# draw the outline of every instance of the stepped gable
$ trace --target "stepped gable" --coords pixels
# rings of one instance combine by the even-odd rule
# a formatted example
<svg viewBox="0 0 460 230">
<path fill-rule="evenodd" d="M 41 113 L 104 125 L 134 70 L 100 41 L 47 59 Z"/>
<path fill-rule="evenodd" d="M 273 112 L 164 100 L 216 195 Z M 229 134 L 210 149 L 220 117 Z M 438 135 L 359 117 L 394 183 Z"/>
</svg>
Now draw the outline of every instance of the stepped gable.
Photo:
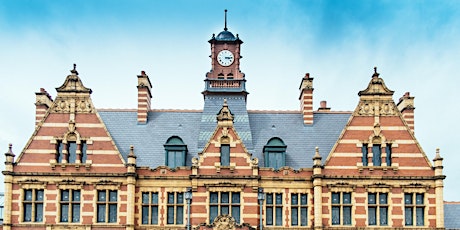
<svg viewBox="0 0 460 230">
<path fill-rule="evenodd" d="M 376 174 L 376 170 L 393 175 L 408 176 L 432 176 L 431 164 L 416 139 L 411 130 L 398 109 L 392 97 L 394 92 L 389 89 L 375 68 L 372 78 L 366 89 L 359 92 L 360 100 L 350 119 L 341 134 L 331 153 L 325 162 L 325 172 L 329 171 L 337 175 Z M 366 159 L 363 158 L 363 151 L 368 151 Z M 380 154 L 380 158 L 372 156 L 377 156 Z"/>
<path fill-rule="evenodd" d="M 17 164 L 15 167 L 15 172 L 45 172 L 52 171 L 56 172 L 63 171 L 69 172 L 76 171 L 84 172 L 88 170 L 100 172 L 125 172 L 124 161 L 93 104 L 90 96 L 92 92 L 91 88 L 86 88 L 83 84 L 74 65 L 74 68 L 66 78 L 62 86 L 56 88 L 57 94 L 56 98 L 46 112 L 44 116 L 37 125 L 35 131 L 17 160 Z M 99 167 L 91 167 L 96 163 Z"/>
</svg>

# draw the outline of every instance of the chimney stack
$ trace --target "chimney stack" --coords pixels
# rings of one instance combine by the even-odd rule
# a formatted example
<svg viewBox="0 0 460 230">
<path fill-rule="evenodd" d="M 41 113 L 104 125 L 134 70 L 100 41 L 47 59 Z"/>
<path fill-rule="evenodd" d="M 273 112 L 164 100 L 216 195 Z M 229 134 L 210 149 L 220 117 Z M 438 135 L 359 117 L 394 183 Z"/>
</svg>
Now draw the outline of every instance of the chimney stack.
<svg viewBox="0 0 460 230">
<path fill-rule="evenodd" d="M 302 80 L 301 84 L 299 88 L 300 92 L 299 101 L 300 99 L 300 109 L 303 115 L 303 118 L 304 124 L 313 124 L 313 78 L 310 78 L 310 74 L 306 73 L 305 77 Z"/>
<path fill-rule="evenodd" d="M 138 124 L 145 124 L 147 123 L 148 113 L 150 111 L 151 107 L 151 97 L 152 99 L 151 90 L 152 86 L 148 76 L 146 75 L 145 71 L 141 71 L 141 75 L 138 75 L 138 87 L 137 85 L 138 91 L 138 105 L 137 116 Z"/>
<path fill-rule="evenodd" d="M 414 97 L 410 97 L 410 92 L 406 92 L 399 100 L 397 106 L 400 111 L 401 112 L 404 119 L 408 125 L 410 129 L 414 132 L 414 109 L 415 111 L 414 102 Z"/>
<path fill-rule="evenodd" d="M 40 92 L 36 92 L 36 104 L 35 102 L 36 108 L 36 114 L 35 125 L 39 125 L 37 124 L 44 118 L 46 113 L 53 103 L 53 101 L 51 97 L 48 93 L 44 88 L 40 88 Z"/>
<path fill-rule="evenodd" d="M 319 106 L 318 111 L 329 111 L 332 109 L 329 107 L 327 107 L 327 101 L 321 101 L 320 104 L 320 108 Z"/>
</svg>

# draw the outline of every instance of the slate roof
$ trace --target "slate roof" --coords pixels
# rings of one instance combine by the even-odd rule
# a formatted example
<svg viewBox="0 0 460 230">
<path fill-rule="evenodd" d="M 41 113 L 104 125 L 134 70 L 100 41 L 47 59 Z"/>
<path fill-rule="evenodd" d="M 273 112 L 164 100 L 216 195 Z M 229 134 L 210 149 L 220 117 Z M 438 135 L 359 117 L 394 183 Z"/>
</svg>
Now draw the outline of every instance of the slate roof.
<svg viewBox="0 0 460 230">
<path fill-rule="evenodd" d="M 460 213 L 460 202 L 445 202 L 444 205 L 444 220 L 445 228 L 448 229 L 460 229 L 460 217 L 459 219 Z"/>
<path fill-rule="evenodd" d="M 130 145 L 134 145 L 138 166 L 144 166 L 155 168 L 165 164 L 165 154 L 164 145 L 170 136 L 179 136 L 187 146 L 188 150 L 186 165 L 191 166 L 191 158 L 196 156 L 203 148 L 216 126 L 216 115 L 222 107 L 223 100 L 213 98 L 205 102 L 204 111 L 156 110 L 149 112 L 147 124 L 137 124 L 137 112 L 133 110 L 100 110 L 99 113 L 120 152 L 126 160 L 129 152 Z M 315 113 L 313 125 L 304 125 L 302 116 L 299 111 L 285 112 L 281 111 L 247 111 L 245 100 L 233 100 L 228 100 L 229 108 L 235 117 L 234 126 L 249 152 L 259 159 L 259 163 L 263 168 L 263 148 L 272 137 L 280 137 L 287 146 L 286 153 L 286 165 L 296 169 L 312 167 L 312 159 L 317 145 L 320 149 L 320 153 L 325 160 L 347 122 L 352 113 L 341 113 L 327 112 Z"/>
</svg>

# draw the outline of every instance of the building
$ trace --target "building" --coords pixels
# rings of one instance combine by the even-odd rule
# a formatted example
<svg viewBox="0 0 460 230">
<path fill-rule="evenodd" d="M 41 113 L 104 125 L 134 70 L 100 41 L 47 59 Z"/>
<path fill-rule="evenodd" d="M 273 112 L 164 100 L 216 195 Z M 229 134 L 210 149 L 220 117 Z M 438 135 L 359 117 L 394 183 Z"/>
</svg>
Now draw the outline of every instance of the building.
<svg viewBox="0 0 460 230">
<path fill-rule="evenodd" d="M 152 82 L 145 72 L 137 76 L 138 108 L 133 110 L 98 110 L 91 100 L 92 90 L 84 85 L 75 65 L 61 86 L 56 89 L 57 95 L 54 101 L 44 88 L 36 93 L 36 128 L 22 152 L 16 156 L 10 146 L 5 156 L 5 195 L 3 229 L 277 229 L 409 228 L 420 229 L 444 229 L 444 217 L 442 157 L 438 151 L 432 161 L 428 159 L 414 135 L 414 98 L 407 92 L 396 104 L 393 99 L 394 92 L 389 89 L 375 68 L 369 82 L 363 82 L 363 90 L 358 93 L 359 103 L 352 112 L 333 112 L 323 101 L 316 111 L 313 107 L 313 78 L 308 73 L 301 80 L 299 90 L 300 109 L 296 111 L 251 111 L 246 108 L 246 78 L 240 67 L 242 39 L 225 29 L 210 39 L 212 70 L 206 74 L 203 110 L 160 110 L 151 108 Z"/>
</svg>

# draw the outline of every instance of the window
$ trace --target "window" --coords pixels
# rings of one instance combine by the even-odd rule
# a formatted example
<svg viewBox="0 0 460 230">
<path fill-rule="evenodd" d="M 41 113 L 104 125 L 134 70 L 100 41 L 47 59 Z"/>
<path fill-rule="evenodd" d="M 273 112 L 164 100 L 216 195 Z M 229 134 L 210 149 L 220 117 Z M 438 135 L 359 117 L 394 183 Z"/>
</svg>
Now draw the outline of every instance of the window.
<svg viewBox="0 0 460 230">
<path fill-rule="evenodd" d="M 372 160 L 373 162 L 373 166 L 381 166 L 381 145 L 377 144 L 374 144 L 372 147 L 373 155 L 371 156 L 373 156 Z"/>
<path fill-rule="evenodd" d="M 183 224 L 184 220 L 184 193 L 182 192 L 168 192 L 167 199 L 167 224 L 170 225 L 178 225 Z"/>
<path fill-rule="evenodd" d="M 368 219 L 369 225 L 373 225 L 386 226 L 388 225 L 388 194 L 386 193 L 369 193 L 368 196 Z"/>
<path fill-rule="evenodd" d="M 308 205 L 307 194 L 291 194 L 291 226 L 307 226 L 308 224 Z"/>
<path fill-rule="evenodd" d="M 263 151 L 264 153 L 264 159 L 265 167 L 270 167 L 276 169 L 278 169 L 285 166 L 285 161 L 286 149 L 287 147 L 281 139 L 277 138 L 271 138 L 264 147 Z"/>
<path fill-rule="evenodd" d="M 60 139 L 57 143 L 57 162 L 60 163 L 66 162 L 69 163 L 75 163 L 78 161 L 77 160 L 82 163 L 86 162 L 87 155 L 86 153 L 87 149 L 87 145 L 86 141 L 82 141 L 79 145 L 78 143 L 74 141 L 70 141 L 66 144 L 61 140 Z M 77 151 L 78 147 L 80 148 L 79 151 Z"/>
<path fill-rule="evenodd" d="M 362 147 L 362 158 L 363 166 L 368 166 L 368 144 L 363 144 Z"/>
<path fill-rule="evenodd" d="M 391 166 L 391 162 L 392 164 L 391 159 L 392 151 L 391 144 L 387 144 L 386 147 L 386 164 L 387 166 Z"/>
<path fill-rule="evenodd" d="M 282 204 L 283 198 L 282 193 L 267 193 L 266 196 L 266 225 L 271 226 L 282 226 L 283 216 L 283 202 Z"/>
<path fill-rule="evenodd" d="M 158 193 L 156 192 L 143 192 L 142 195 L 142 224 L 146 224 L 157 225 L 158 223 Z"/>
<path fill-rule="evenodd" d="M 222 144 L 220 149 L 221 157 L 220 155 L 220 160 L 221 166 L 229 166 L 230 164 L 230 145 L 224 144 Z"/>
<path fill-rule="evenodd" d="M 100 223 L 116 223 L 117 221 L 117 191 L 113 190 L 98 190 L 97 193 L 97 222 Z"/>
<path fill-rule="evenodd" d="M 24 216 L 23 221 L 26 222 L 42 222 L 43 220 L 43 208 L 44 194 L 44 190 L 40 189 L 27 189 L 25 190 L 24 191 L 24 195 L 23 206 Z"/>
<path fill-rule="evenodd" d="M 405 225 L 408 226 L 413 226 L 415 221 L 416 226 L 424 226 L 424 212 L 425 208 L 424 203 L 424 194 L 420 193 L 405 193 L 404 197 L 405 203 Z"/>
<path fill-rule="evenodd" d="M 240 223 L 240 192 L 210 192 L 210 222 L 212 223 L 217 216 L 222 215 L 230 215 L 234 218 L 237 223 Z"/>
<path fill-rule="evenodd" d="M 172 136 L 174 137 L 170 137 L 164 145 L 165 149 L 165 163 L 168 167 L 173 168 L 179 167 L 181 166 L 185 166 L 185 161 L 187 149 L 187 147 L 182 140 L 182 139 L 176 136 Z"/>
<path fill-rule="evenodd" d="M 333 192 L 332 195 L 332 225 L 351 225 L 351 206 L 352 208 L 351 199 L 351 193 L 347 192 Z"/>
<path fill-rule="evenodd" d="M 61 210 L 60 215 L 60 222 L 71 222 L 73 223 L 80 222 L 80 190 L 61 190 L 60 209 Z"/>
</svg>

